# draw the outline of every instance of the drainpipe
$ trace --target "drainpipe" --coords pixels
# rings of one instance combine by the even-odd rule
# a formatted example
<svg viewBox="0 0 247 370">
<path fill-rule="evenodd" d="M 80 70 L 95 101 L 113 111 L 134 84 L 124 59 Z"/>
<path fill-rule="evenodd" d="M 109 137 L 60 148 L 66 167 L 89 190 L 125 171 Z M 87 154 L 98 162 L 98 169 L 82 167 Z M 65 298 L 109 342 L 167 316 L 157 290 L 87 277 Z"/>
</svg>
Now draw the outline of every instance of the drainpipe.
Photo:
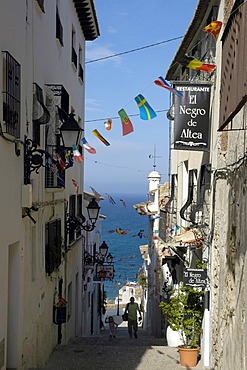
<svg viewBox="0 0 247 370">
<path fill-rule="evenodd" d="M 203 335 L 203 364 L 205 369 L 209 369 L 210 355 L 210 326 L 211 328 L 210 321 L 210 292 L 209 290 L 205 290 L 205 295 L 204 312 L 204 316 Z"/>
</svg>

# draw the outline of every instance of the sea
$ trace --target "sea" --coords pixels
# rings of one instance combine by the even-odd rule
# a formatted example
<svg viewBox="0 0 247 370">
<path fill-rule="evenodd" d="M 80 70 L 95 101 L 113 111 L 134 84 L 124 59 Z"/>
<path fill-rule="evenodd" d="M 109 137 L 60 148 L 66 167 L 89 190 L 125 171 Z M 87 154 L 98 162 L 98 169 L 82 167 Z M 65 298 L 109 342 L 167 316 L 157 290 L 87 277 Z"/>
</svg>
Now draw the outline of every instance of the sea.
<svg viewBox="0 0 247 370">
<path fill-rule="evenodd" d="M 118 295 L 118 290 L 128 282 L 137 282 L 138 271 L 143 266 L 143 260 L 141 256 L 139 247 L 148 243 L 147 235 L 148 231 L 148 221 L 147 216 L 138 214 L 132 205 L 146 201 L 146 194 L 110 194 L 110 198 L 106 195 L 104 200 L 100 202 L 100 213 L 107 217 L 102 223 L 102 232 L 101 239 L 106 242 L 109 248 L 107 252 L 112 254 L 115 273 L 113 281 L 105 280 L 104 285 L 107 300 L 110 301 L 115 299 Z M 114 202 L 113 203 L 110 199 L 111 197 Z"/>
</svg>

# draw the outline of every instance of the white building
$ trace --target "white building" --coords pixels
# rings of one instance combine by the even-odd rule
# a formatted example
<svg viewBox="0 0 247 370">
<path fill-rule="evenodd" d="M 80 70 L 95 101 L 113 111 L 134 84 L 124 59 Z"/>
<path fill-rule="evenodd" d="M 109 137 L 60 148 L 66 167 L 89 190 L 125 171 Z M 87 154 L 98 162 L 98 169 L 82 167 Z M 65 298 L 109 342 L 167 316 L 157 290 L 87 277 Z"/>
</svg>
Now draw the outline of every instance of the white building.
<svg viewBox="0 0 247 370">
<path fill-rule="evenodd" d="M 86 232 L 66 228 L 67 213 L 82 220 L 81 214 L 85 214 L 85 207 L 90 199 L 83 199 L 83 163 L 76 163 L 64 171 L 64 162 L 68 163 L 71 158 L 62 146 L 58 135 L 60 126 L 68 113 L 73 112 L 82 129 L 84 125 L 85 86 L 84 82 L 85 42 L 99 37 L 99 30 L 93 1 L 89 0 L 82 1 L 4 0 L 1 5 L 0 22 L 0 47 L 1 51 L 0 66 L 0 84 L 3 92 L 0 96 L 0 147 L 1 189 L 0 202 L 1 206 L 0 283 L 0 369 L 12 368 L 25 369 L 42 366 L 57 343 L 66 343 L 71 336 L 82 335 L 82 272 L 83 250 L 88 247 Z M 33 144 L 49 153 L 45 167 L 39 168 L 39 173 L 35 172 L 36 166 L 45 155 L 40 156 Z M 64 311 L 53 307 L 60 301 L 66 305 L 66 315 L 59 318 L 66 322 L 58 326 L 54 323 Z M 79 184 L 78 195 L 72 178 Z M 89 237 L 94 238 L 95 231 Z M 24 154 L 26 162 L 24 167 Z"/>
</svg>

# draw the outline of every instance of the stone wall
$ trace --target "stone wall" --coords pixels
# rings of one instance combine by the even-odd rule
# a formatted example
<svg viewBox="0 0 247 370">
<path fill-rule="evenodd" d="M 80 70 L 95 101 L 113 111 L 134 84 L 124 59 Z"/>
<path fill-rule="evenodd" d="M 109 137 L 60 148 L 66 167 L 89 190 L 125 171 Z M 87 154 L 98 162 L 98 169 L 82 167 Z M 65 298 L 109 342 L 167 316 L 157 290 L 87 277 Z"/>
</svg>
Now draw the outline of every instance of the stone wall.
<svg viewBox="0 0 247 370">
<path fill-rule="evenodd" d="M 227 153 L 224 158 L 226 164 L 215 172 L 215 199 L 213 215 L 213 226 L 214 224 L 211 265 L 212 299 L 212 369 L 218 370 L 239 369 L 243 370 L 247 368 L 245 351 L 246 343 L 245 305 L 246 295 L 245 287 L 246 273 L 246 252 L 247 230 L 247 199 L 246 195 L 247 187 L 247 167 L 245 155 L 246 148 L 245 139 L 245 132 L 241 131 L 238 131 L 229 133 L 229 140 Z M 245 115 L 242 111 L 237 119 L 240 121 L 245 120 Z M 222 156 L 220 153 L 221 158 L 220 162 L 222 163 Z"/>
</svg>

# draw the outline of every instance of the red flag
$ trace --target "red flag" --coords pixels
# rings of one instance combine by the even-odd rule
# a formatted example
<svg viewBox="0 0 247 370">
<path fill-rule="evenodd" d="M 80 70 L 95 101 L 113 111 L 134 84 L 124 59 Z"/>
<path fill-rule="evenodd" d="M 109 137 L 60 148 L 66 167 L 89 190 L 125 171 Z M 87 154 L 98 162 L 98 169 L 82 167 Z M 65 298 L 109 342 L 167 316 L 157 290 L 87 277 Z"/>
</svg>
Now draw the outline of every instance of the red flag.
<svg viewBox="0 0 247 370">
<path fill-rule="evenodd" d="M 118 113 L 120 117 L 122 124 L 122 128 L 123 136 L 127 135 L 134 131 L 133 126 L 127 114 L 124 109 L 122 109 L 118 111 Z"/>
</svg>

